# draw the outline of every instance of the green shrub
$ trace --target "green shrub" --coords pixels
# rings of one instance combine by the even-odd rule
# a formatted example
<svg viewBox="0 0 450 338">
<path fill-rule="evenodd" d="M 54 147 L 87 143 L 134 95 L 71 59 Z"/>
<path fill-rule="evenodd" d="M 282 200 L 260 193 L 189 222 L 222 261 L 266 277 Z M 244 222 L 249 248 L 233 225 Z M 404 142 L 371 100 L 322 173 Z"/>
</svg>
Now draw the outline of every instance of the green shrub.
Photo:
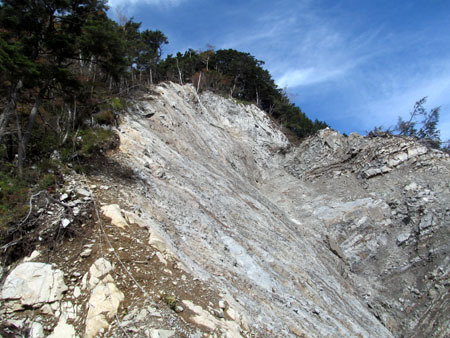
<svg viewBox="0 0 450 338">
<path fill-rule="evenodd" d="M 118 97 L 115 97 L 111 99 L 111 103 L 110 104 L 112 109 L 116 111 L 119 111 L 124 109 L 125 105 L 125 101 L 122 99 Z"/>
<path fill-rule="evenodd" d="M 175 296 L 167 295 L 168 294 L 164 295 L 163 299 L 168 306 L 173 310 L 175 310 L 177 302 Z"/>
<path fill-rule="evenodd" d="M 103 150 L 113 149 L 117 144 L 117 138 L 115 134 L 112 130 L 101 128 L 90 128 L 82 130 L 79 134 L 80 140 L 77 144 L 77 148 L 79 151 L 79 155 L 87 158 L 100 151 Z"/>
<path fill-rule="evenodd" d="M 28 208 L 26 204 L 27 203 L 28 189 L 25 181 L 4 172 L 0 172 L 0 227 L 1 232 L 6 231 L 8 223 L 20 220 L 25 215 Z"/>
<path fill-rule="evenodd" d="M 113 125 L 115 120 L 114 114 L 109 110 L 104 110 L 106 111 L 103 111 L 94 115 L 94 119 L 97 124 L 109 125 Z"/>
</svg>

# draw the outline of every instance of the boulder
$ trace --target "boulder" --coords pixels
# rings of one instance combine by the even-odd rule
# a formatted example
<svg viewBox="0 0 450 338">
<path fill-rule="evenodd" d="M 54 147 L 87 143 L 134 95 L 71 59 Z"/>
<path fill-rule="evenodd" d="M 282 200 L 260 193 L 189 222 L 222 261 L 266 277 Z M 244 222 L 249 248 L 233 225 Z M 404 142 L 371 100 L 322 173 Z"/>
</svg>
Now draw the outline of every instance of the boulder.
<svg viewBox="0 0 450 338">
<path fill-rule="evenodd" d="M 54 268 L 49 264 L 33 262 L 26 262 L 17 266 L 7 277 L 2 290 L 1 298 L 8 302 L 9 308 L 13 310 L 19 310 L 26 306 L 39 307 L 46 303 L 50 303 L 61 300 L 64 292 L 68 289 L 64 282 L 64 275 L 62 271 Z"/>
<path fill-rule="evenodd" d="M 90 268 L 89 271 L 89 286 L 91 289 L 95 287 L 99 282 L 102 277 L 106 275 L 113 270 L 113 266 L 110 262 L 103 258 L 98 258 Z"/>
<path fill-rule="evenodd" d="M 88 313 L 86 321 L 86 326 L 85 337 L 95 337 L 100 330 L 108 328 L 108 319 L 112 319 L 116 313 L 120 303 L 124 299 L 124 295 L 116 286 L 113 282 L 108 281 L 104 283 L 102 281 L 96 286 L 92 292 L 88 305 Z"/>
<path fill-rule="evenodd" d="M 75 330 L 73 326 L 69 324 L 67 324 L 65 318 L 61 317 L 61 318 L 54 330 L 48 337 L 49 338 L 75 338 L 76 334 Z"/>
<path fill-rule="evenodd" d="M 122 215 L 121 211 L 120 206 L 116 204 L 112 204 L 112 205 L 103 206 L 101 209 L 104 215 L 110 218 L 111 218 L 111 223 L 116 226 L 120 228 L 124 228 L 128 226 L 128 225 L 125 219 Z"/>
<path fill-rule="evenodd" d="M 150 337 L 153 338 L 169 338 L 175 335 L 176 332 L 172 330 L 158 329 L 150 329 Z"/>
</svg>

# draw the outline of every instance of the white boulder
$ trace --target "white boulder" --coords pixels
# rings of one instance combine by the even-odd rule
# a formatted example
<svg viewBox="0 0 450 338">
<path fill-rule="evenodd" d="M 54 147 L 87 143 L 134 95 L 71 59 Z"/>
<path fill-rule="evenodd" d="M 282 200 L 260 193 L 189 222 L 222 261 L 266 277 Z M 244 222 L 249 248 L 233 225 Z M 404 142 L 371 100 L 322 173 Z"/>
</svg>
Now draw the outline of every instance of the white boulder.
<svg viewBox="0 0 450 338">
<path fill-rule="evenodd" d="M 64 282 L 64 275 L 61 270 L 55 269 L 49 264 L 33 262 L 26 262 L 17 266 L 7 277 L 2 290 L 1 298 L 8 303 L 8 307 L 14 311 L 19 310 L 26 306 L 39 307 L 47 303 L 52 303 L 61 300 L 64 292 L 68 289 Z"/>
</svg>

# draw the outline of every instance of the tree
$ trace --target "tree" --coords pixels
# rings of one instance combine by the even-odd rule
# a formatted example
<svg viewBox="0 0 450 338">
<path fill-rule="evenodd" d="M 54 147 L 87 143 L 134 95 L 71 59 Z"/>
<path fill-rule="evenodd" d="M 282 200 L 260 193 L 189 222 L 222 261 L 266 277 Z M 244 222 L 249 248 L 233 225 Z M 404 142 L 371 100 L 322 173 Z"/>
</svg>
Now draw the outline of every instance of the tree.
<svg viewBox="0 0 450 338">
<path fill-rule="evenodd" d="M 0 5 L 0 58 L 6 65 L 0 67 L 1 76 L 6 80 L 1 83 L 3 91 L 8 93 L 7 103 L 3 108 L 0 120 L 0 141 L 5 135 L 14 115 L 16 115 L 15 124 L 17 133 L 18 151 L 18 167 L 21 172 L 26 156 L 28 144 L 41 106 L 44 101 L 54 96 L 55 92 L 69 92 L 80 88 L 80 83 L 73 71 L 75 61 L 88 63 L 90 68 L 99 60 L 108 60 L 110 64 L 116 65 L 120 63 L 120 54 L 123 50 L 113 48 L 109 38 L 101 40 L 98 33 L 112 27 L 105 13 L 106 8 L 103 0 L 1 0 Z M 20 92 L 27 90 L 27 103 L 31 106 L 25 121 L 17 114 L 16 104 L 23 96 Z M 87 42 L 91 37 L 93 41 Z"/>
<path fill-rule="evenodd" d="M 425 97 L 416 102 L 412 112 L 410 112 L 409 120 L 406 121 L 399 117 L 396 127 L 394 129 L 398 134 L 416 138 L 422 142 L 433 148 L 439 148 L 441 144 L 440 136 L 440 132 L 437 127 L 439 120 L 439 115 L 440 107 L 436 107 L 427 112 L 424 106 L 427 98 Z"/>
<path fill-rule="evenodd" d="M 158 30 L 154 31 L 149 30 L 145 30 L 140 33 L 140 48 L 136 62 L 138 70 L 144 72 L 149 75 L 149 80 L 150 84 L 153 84 L 153 74 L 157 64 L 160 60 L 162 53 L 162 45 L 168 43 L 168 39 L 162 32 Z"/>
</svg>

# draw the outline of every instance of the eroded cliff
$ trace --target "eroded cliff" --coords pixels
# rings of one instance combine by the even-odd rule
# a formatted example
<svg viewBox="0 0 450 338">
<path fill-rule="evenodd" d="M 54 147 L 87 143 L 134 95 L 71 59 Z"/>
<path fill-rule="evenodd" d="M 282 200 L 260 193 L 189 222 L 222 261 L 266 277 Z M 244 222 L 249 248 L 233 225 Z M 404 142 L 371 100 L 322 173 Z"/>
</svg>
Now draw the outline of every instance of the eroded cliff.
<svg viewBox="0 0 450 338">
<path fill-rule="evenodd" d="M 450 156 L 426 148 L 412 140 L 398 137 L 368 138 L 353 134 L 348 137 L 327 129 L 293 147 L 271 119 L 254 105 L 243 105 L 208 92 L 198 95 L 193 87 L 165 83 L 145 96 L 123 117 L 119 129 L 120 149 L 109 154 L 109 162 L 86 177 L 71 175 L 68 192 L 82 188 L 88 192 L 84 202 L 94 201 L 104 214 L 86 233 L 85 243 L 64 247 L 66 258 L 53 259 L 54 267 L 63 270 L 68 288 L 50 303 L 53 310 L 37 316 L 45 301 L 17 315 L 17 296 L 3 293 L 5 314 L 13 319 L 19 316 L 24 326 L 45 321 L 44 330 L 56 332 L 55 325 L 71 325 L 77 336 L 101 334 L 108 336 L 200 337 L 204 334 L 228 337 L 250 336 L 267 337 L 443 337 L 449 334 L 449 240 Z M 95 297 L 104 298 L 102 311 L 96 311 Z"/>
</svg>

